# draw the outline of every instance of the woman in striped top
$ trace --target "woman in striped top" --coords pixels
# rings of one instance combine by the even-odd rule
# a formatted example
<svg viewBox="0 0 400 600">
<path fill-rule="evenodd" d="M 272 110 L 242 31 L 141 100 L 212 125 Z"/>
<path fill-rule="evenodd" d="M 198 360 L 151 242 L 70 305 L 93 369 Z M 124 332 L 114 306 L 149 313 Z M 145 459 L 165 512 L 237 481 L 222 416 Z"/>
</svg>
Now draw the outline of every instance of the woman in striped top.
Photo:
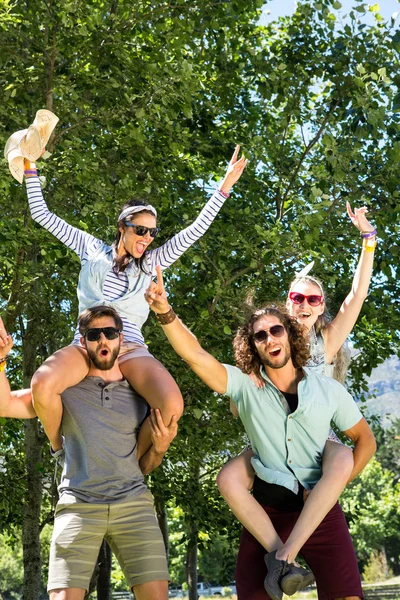
<svg viewBox="0 0 400 600">
<path fill-rule="evenodd" d="M 122 373 L 136 391 L 143 396 L 152 408 L 160 410 L 165 424 L 172 424 L 183 412 L 183 400 L 178 386 L 165 367 L 148 352 L 141 330 L 150 310 L 144 298 L 144 294 L 159 264 L 163 270 L 172 264 L 198 239 L 204 234 L 228 197 L 231 188 L 239 179 L 247 163 L 245 157 L 238 159 L 239 147 L 237 145 L 221 185 L 206 204 L 194 222 L 155 250 L 147 249 L 159 231 L 156 225 L 157 213 L 154 207 L 141 201 L 134 200 L 127 203 L 119 216 L 117 234 L 113 244 L 109 246 L 95 237 L 70 225 L 49 211 L 44 200 L 35 164 L 25 161 L 25 173 L 29 205 L 33 219 L 44 227 L 78 255 L 82 264 L 78 286 L 79 313 L 90 307 L 103 304 L 112 306 L 122 317 L 124 338 L 119 357 L 119 362 Z M 60 350 L 47 359 L 34 375 L 32 381 L 33 403 L 54 451 L 60 449 L 62 444 L 60 429 L 62 413 L 61 393 L 67 388 L 77 384 L 86 376 L 89 366 L 88 356 L 80 341 L 80 334 L 77 329 L 71 345 Z M 151 446 L 149 420 L 142 427 L 138 449 L 138 459 Z"/>
</svg>

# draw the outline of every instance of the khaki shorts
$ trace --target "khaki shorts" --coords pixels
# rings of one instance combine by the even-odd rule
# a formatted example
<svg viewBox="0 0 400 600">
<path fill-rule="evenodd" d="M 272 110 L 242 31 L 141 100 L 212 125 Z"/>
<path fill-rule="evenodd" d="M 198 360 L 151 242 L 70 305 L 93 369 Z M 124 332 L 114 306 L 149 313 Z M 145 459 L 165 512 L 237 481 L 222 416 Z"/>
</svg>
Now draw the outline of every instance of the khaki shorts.
<svg viewBox="0 0 400 600">
<path fill-rule="evenodd" d="M 149 352 L 146 345 L 142 345 L 137 343 L 131 342 L 122 342 L 118 358 L 119 365 L 120 364 L 132 358 L 148 357 L 155 358 Z"/>
<path fill-rule="evenodd" d="M 161 532 L 155 515 L 151 493 L 147 491 L 131 501 L 124 503 L 102 504 L 79 502 L 68 504 L 57 503 L 50 553 L 49 575 L 47 588 L 49 592 L 56 589 L 77 588 L 88 590 L 100 547 L 105 537 L 117 558 L 129 585 L 133 586 L 153 581 L 169 580 L 165 548 Z"/>
</svg>

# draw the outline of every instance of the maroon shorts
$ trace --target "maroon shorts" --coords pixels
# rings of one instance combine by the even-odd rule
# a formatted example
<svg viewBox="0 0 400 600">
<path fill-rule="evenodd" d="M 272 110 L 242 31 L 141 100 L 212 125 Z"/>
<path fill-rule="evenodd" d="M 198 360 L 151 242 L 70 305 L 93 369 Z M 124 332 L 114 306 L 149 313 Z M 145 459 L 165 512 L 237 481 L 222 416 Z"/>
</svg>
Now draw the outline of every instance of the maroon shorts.
<svg viewBox="0 0 400 600">
<path fill-rule="evenodd" d="M 355 553 L 343 512 L 338 503 L 331 510 L 302 548 L 301 555 L 306 561 L 314 574 L 317 586 L 319 600 L 332 600 L 352 596 L 363 598 L 360 577 Z M 247 530 L 243 529 L 241 538 L 236 571 L 236 581 L 238 600 L 266 600 L 270 598 L 264 588 L 264 581 L 266 574 L 266 568 L 264 560 L 265 550 L 259 543 Z M 262 506 L 268 514 L 278 534 L 285 543 L 300 513 L 300 509 L 284 512 L 270 507 Z"/>
</svg>

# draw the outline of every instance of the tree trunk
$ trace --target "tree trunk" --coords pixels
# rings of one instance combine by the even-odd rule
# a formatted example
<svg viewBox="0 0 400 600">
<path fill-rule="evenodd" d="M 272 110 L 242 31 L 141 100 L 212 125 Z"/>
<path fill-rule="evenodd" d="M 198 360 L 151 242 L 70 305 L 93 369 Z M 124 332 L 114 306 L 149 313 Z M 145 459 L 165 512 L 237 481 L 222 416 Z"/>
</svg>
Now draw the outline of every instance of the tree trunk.
<svg viewBox="0 0 400 600">
<path fill-rule="evenodd" d="M 24 429 L 25 437 L 24 441 L 26 461 L 26 493 L 24 507 L 24 516 L 22 530 L 24 577 L 24 583 L 23 596 L 24 600 L 39 600 L 41 588 L 41 563 L 40 540 L 40 515 L 42 492 L 42 475 L 38 466 L 41 461 L 42 444 L 39 429 L 39 424 L 37 419 L 33 419 L 24 421 Z"/>
<path fill-rule="evenodd" d="M 198 547 L 198 529 L 197 525 L 192 523 L 189 527 L 189 539 L 188 543 L 186 565 L 188 589 L 189 593 L 189 600 L 198 600 L 197 585 L 197 569 Z"/>
<path fill-rule="evenodd" d="M 43 488 L 41 464 L 42 460 L 42 449 L 45 438 L 41 432 L 38 419 L 24 420 L 24 439 L 26 474 L 26 488 L 24 504 L 24 515 L 22 529 L 24 580 L 23 596 L 24 600 L 39 600 L 41 589 L 41 554 L 40 537 L 41 525 L 40 521 L 42 493 Z M 40 316 L 33 302 L 28 300 L 26 308 L 26 328 L 20 317 L 23 358 L 23 384 L 25 388 L 30 387 L 31 378 L 36 368 L 37 342 L 40 336 Z M 30 258 L 36 264 L 37 253 L 34 248 Z M 36 285 L 30 290 L 33 295 L 39 292 Z"/>
<path fill-rule="evenodd" d="M 169 551 L 169 531 L 167 515 L 166 508 L 164 500 L 161 496 L 153 495 L 157 519 L 163 537 L 166 553 L 168 559 Z"/>
<path fill-rule="evenodd" d="M 95 568 L 93 572 L 89 586 L 89 590 L 85 596 L 85 600 L 88 600 L 91 594 L 96 590 L 98 600 L 108 600 L 111 596 L 111 577 L 112 555 L 111 549 L 105 540 L 103 540 L 97 559 Z"/>
<path fill-rule="evenodd" d="M 100 566 L 97 583 L 97 600 L 108 600 L 111 596 L 111 577 L 112 555 L 111 549 L 107 542 L 104 539 L 99 553 Z"/>
</svg>

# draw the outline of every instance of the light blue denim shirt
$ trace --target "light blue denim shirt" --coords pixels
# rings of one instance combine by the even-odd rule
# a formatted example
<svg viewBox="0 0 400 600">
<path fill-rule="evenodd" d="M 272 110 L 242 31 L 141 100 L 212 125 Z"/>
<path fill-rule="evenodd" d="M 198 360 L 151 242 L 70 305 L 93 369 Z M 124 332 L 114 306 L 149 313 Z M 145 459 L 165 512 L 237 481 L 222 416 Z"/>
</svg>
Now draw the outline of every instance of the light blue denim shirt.
<svg viewBox="0 0 400 600">
<path fill-rule="evenodd" d="M 139 269 L 133 261 L 125 271 L 128 278 L 128 291 L 120 298 L 111 302 L 105 302 L 103 290 L 105 279 L 112 265 L 112 248 L 103 243 L 83 265 L 80 273 L 77 293 L 79 302 L 79 314 L 85 309 L 102 304 L 111 306 L 122 316 L 137 324 L 140 329 L 148 317 L 149 307 L 144 297 L 144 292 L 149 285 L 152 275 L 152 267 L 150 259 L 145 258 L 145 265 L 146 273 Z"/>
<path fill-rule="evenodd" d="M 264 389 L 259 389 L 246 374 L 236 367 L 224 364 L 228 375 L 226 395 L 233 399 L 250 441 L 254 454 L 252 463 L 258 477 L 269 483 L 284 486 L 297 494 L 299 481 L 306 490 L 311 488 L 321 479 L 321 467 L 322 455 L 329 432 L 331 419 L 341 431 L 347 430 L 360 421 L 362 415 L 353 399 L 344 387 L 332 378 L 314 372 L 308 368 L 304 368 L 305 375 L 298 385 L 298 408 L 292 414 L 284 396 L 271 382 L 262 369 L 262 375 L 266 381 Z"/>
</svg>

